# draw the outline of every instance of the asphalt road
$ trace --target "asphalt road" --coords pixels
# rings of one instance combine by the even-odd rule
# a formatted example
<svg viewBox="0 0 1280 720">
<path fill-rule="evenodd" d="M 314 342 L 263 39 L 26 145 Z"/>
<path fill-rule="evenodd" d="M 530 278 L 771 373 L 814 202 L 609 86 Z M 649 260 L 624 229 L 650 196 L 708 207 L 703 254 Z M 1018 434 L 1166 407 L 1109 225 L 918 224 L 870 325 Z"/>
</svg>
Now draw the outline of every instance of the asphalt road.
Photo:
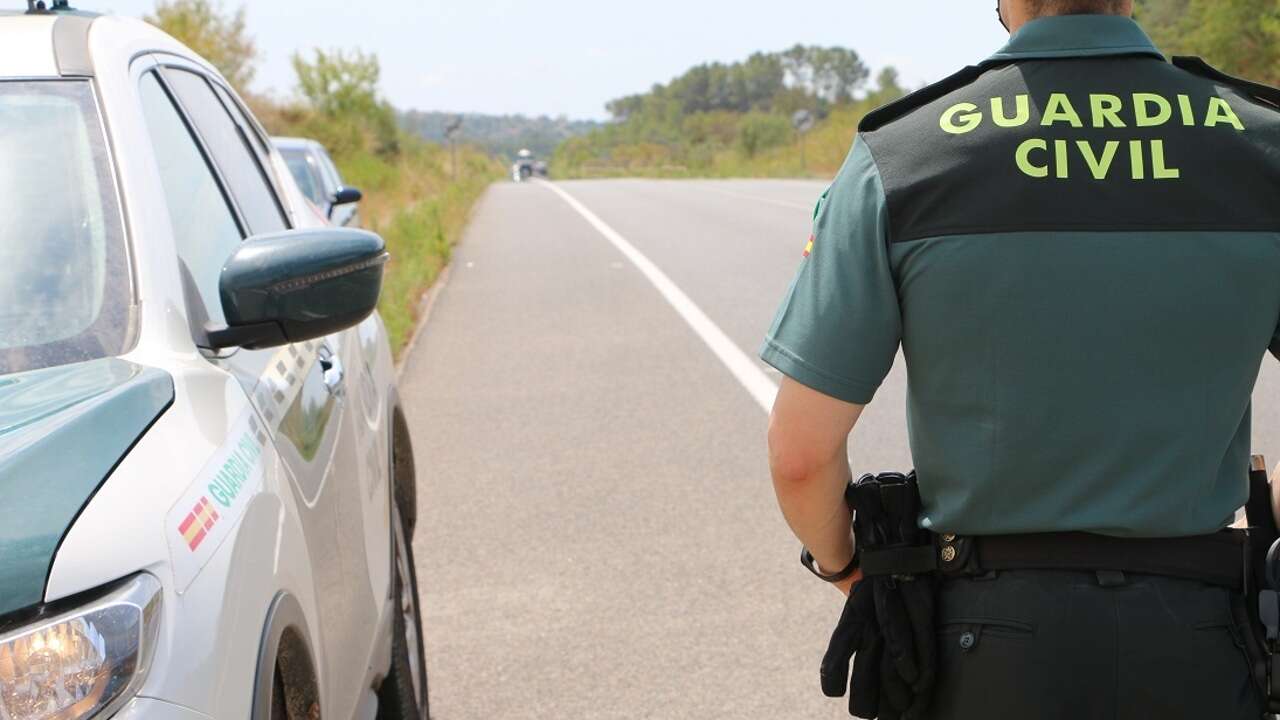
<svg viewBox="0 0 1280 720">
<path fill-rule="evenodd" d="M 490 189 L 455 255 L 451 275 L 405 368 L 401 389 L 412 427 L 419 474 L 418 556 L 433 716 L 437 720 L 662 718 L 847 718 L 841 703 L 820 697 L 817 664 L 841 604 L 835 592 L 810 579 L 796 563 L 797 548 L 774 504 L 765 461 L 766 414 L 650 281 L 588 221 L 546 185 L 505 183 Z M 754 363 L 755 352 L 800 258 L 821 183 L 793 181 L 667 181 L 623 180 L 558 184 L 658 267 Z M 900 361 L 854 432 L 851 452 L 854 471 L 910 467 L 904 416 L 905 379 Z M 1280 367 L 1268 359 L 1255 399 L 1255 447 L 1280 460 Z"/>
</svg>

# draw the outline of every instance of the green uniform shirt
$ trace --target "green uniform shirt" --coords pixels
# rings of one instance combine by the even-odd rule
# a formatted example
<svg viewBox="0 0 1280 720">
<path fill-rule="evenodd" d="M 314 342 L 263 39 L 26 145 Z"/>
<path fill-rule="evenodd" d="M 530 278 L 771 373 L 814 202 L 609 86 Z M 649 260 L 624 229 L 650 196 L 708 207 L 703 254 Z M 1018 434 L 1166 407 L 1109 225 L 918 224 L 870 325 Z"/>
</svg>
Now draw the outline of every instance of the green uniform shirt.
<svg viewBox="0 0 1280 720">
<path fill-rule="evenodd" d="M 1044 17 L 1025 26 L 991 59 L 867 116 L 839 175 L 818 206 L 813 241 L 764 345 L 761 358 L 791 378 L 845 402 L 869 403 L 901 348 L 907 367 L 909 435 L 925 507 L 922 525 L 940 531 L 973 534 L 1074 530 L 1132 536 L 1170 536 L 1212 532 L 1226 525 L 1247 497 L 1251 394 L 1265 353 L 1280 347 L 1280 113 L 1266 90 L 1185 60 L 1167 63 L 1133 20 L 1112 15 Z"/>
</svg>

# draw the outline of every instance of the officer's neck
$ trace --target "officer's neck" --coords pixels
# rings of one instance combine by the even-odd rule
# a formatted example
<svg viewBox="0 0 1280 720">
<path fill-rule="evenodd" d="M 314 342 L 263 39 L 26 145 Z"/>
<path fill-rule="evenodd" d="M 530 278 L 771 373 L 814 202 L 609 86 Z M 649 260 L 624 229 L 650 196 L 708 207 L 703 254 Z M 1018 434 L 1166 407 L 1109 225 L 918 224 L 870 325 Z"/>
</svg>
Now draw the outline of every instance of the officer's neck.
<svg viewBox="0 0 1280 720">
<path fill-rule="evenodd" d="M 1010 33 L 1016 32 L 1023 26 L 1033 20 L 1046 17 L 1060 16 L 1069 13 L 1064 13 L 1040 11 L 1034 11 L 1026 4 L 1013 2 L 1007 11 L 1008 15 L 1007 20 Z M 1132 4 L 1130 3 L 1119 12 L 1111 13 L 1097 13 L 1102 14 L 1132 17 Z"/>
</svg>

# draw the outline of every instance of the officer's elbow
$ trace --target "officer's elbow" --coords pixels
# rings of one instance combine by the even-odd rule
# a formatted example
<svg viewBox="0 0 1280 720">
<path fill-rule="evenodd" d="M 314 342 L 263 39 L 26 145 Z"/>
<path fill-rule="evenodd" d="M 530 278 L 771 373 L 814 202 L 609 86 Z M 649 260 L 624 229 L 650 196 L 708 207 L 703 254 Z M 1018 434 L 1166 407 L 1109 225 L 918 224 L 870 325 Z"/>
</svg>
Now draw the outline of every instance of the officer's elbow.
<svg viewBox="0 0 1280 720">
<path fill-rule="evenodd" d="M 818 447 L 811 441 L 783 422 L 774 413 L 770 419 L 768 434 L 769 463 L 774 484 L 780 493 L 788 488 L 797 489 L 808 485 L 816 479 L 822 469 L 829 461 L 828 453 Z"/>
</svg>

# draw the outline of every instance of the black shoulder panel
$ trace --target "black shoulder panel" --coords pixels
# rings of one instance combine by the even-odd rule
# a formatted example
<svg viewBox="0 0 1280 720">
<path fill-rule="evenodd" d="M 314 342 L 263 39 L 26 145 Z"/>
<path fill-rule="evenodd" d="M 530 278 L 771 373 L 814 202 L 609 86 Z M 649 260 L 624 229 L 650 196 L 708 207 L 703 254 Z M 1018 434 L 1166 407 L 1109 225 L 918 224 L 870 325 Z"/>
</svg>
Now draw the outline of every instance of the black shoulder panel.
<svg viewBox="0 0 1280 720">
<path fill-rule="evenodd" d="M 975 66 L 968 66 L 942 80 L 915 91 L 899 99 L 880 107 L 865 115 L 860 122 L 858 128 L 859 132 L 871 132 L 917 109 L 973 82 L 984 72 L 985 67 Z"/>
<path fill-rule="evenodd" d="M 97 15 L 77 13 L 60 13 L 53 27 L 53 42 L 56 62 L 59 70 L 61 76 L 93 77 L 94 71 L 88 45 L 88 37 L 90 28 Z"/>
<path fill-rule="evenodd" d="M 889 237 L 892 243 L 946 236 L 1018 232 L 1203 231 L 1280 232 L 1280 206 L 1275 195 L 1280 180 L 1280 115 L 1271 90 L 1212 79 L 1145 55 L 1031 60 L 968 69 L 867 118 L 859 135 L 874 159 L 886 196 Z"/>
<path fill-rule="evenodd" d="M 1262 103 L 1280 110 L 1280 90 L 1266 85 L 1229 75 L 1213 67 L 1199 57 L 1189 56 L 1174 56 L 1172 60 L 1172 64 L 1185 71 L 1232 86 Z"/>
</svg>

